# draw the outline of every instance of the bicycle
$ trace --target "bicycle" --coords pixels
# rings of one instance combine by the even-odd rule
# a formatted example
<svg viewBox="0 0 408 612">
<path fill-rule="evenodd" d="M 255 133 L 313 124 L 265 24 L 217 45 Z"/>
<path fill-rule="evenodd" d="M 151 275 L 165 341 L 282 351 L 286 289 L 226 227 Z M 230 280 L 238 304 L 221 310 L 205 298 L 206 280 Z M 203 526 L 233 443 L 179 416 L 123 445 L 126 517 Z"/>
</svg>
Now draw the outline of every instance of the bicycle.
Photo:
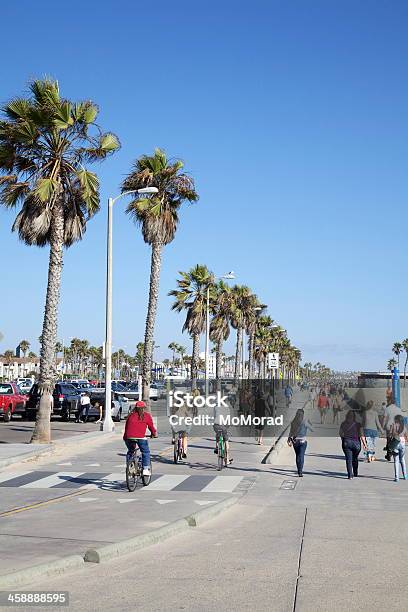
<svg viewBox="0 0 408 612">
<path fill-rule="evenodd" d="M 174 462 L 175 464 L 180 463 L 183 457 L 183 432 L 178 432 L 178 436 L 175 441 L 174 444 Z"/>
<path fill-rule="evenodd" d="M 226 451 L 225 443 L 224 438 L 222 432 L 220 432 L 217 443 L 218 457 L 218 471 L 222 471 L 223 467 L 228 465 L 228 459 Z"/>
<path fill-rule="evenodd" d="M 126 465 L 126 482 L 129 492 L 133 492 L 137 487 L 139 482 L 143 483 L 143 486 L 147 486 L 150 484 L 152 476 L 152 464 L 150 463 L 150 475 L 144 475 L 143 472 L 142 455 L 137 445 L 131 458 Z"/>
</svg>

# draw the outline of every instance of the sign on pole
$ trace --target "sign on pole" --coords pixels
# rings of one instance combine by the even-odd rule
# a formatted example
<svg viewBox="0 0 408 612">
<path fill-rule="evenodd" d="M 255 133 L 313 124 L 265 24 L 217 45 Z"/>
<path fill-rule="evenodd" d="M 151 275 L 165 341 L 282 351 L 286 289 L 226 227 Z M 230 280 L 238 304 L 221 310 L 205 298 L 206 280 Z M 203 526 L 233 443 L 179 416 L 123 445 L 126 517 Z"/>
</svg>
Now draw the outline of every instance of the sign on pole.
<svg viewBox="0 0 408 612">
<path fill-rule="evenodd" d="M 279 368 L 279 353 L 268 353 L 268 369 L 274 370 L 278 370 Z"/>
</svg>

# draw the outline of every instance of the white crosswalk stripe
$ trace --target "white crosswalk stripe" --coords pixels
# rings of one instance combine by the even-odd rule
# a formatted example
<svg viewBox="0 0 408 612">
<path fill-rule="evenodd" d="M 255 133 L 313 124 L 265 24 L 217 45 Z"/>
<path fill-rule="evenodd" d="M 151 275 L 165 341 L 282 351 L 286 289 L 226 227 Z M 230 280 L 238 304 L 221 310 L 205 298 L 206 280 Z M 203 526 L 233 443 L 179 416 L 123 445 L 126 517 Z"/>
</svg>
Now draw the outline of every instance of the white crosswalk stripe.
<svg viewBox="0 0 408 612">
<path fill-rule="evenodd" d="M 148 490 L 153 491 L 151 490 L 162 491 L 169 491 L 181 483 L 188 478 L 188 475 L 164 475 L 159 478 L 151 483 L 148 487 L 141 490 L 147 491 Z"/>
<path fill-rule="evenodd" d="M 75 478 L 82 475 L 84 472 L 56 472 L 58 473 L 34 481 L 21 486 L 21 488 L 49 488 L 63 483 L 70 479 Z"/>
<path fill-rule="evenodd" d="M 0 483 L 9 481 L 10 480 L 32 473 L 32 470 L 28 470 L 24 471 L 19 471 L 11 473 L 11 472 L 0 474 Z"/>
<path fill-rule="evenodd" d="M 221 476 L 215 478 L 206 486 L 202 490 L 202 492 L 208 492 L 212 493 L 217 492 L 231 492 L 238 486 L 242 479 L 242 476 Z"/>
<path fill-rule="evenodd" d="M 102 477 L 100 480 L 93 481 L 85 484 L 79 488 L 92 489 L 103 488 L 104 484 L 105 486 L 109 483 L 114 485 L 118 485 L 125 480 L 125 476 L 123 472 L 119 473 L 112 473 Z"/>
</svg>

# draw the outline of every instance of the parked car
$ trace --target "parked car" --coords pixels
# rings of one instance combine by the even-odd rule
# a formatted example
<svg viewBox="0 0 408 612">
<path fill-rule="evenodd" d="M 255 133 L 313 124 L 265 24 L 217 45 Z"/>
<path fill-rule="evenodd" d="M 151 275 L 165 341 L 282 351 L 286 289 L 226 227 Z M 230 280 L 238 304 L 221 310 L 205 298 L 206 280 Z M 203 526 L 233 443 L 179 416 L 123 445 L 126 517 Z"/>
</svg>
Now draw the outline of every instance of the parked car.
<svg viewBox="0 0 408 612">
<path fill-rule="evenodd" d="M 53 394 L 54 405 L 53 408 L 53 414 L 60 415 L 62 419 L 68 421 L 76 412 L 80 397 L 80 393 L 78 389 L 70 383 L 62 382 L 58 382 L 55 386 Z M 39 392 L 37 383 L 35 383 L 30 391 L 25 408 L 25 414 L 28 419 L 35 419 L 40 400 Z"/>
<path fill-rule="evenodd" d="M 125 391 L 126 396 L 130 399 L 134 400 L 138 400 L 139 398 L 139 388 L 138 383 L 134 382 L 136 383 L 130 383 Z M 154 400 L 155 402 L 158 398 L 158 390 L 152 385 L 150 389 L 150 399 Z"/>
<path fill-rule="evenodd" d="M 19 388 L 22 393 L 28 395 L 33 385 L 33 383 L 30 379 L 26 379 L 21 382 L 17 382 L 17 384 Z"/>
<path fill-rule="evenodd" d="M 130 403 L 127 397 L 120 395 L 122 394 L 112 393 L 111 409 L 111 413 L 113 421 L 119 422 L 128 416 L 130 409 Z M 101 393 L 98 389 L 99 393 L 93 393 L 91 397 L 91 406 L 88 413 L 88 418 L 92 419 L 93 417 L 99 418 L 100 415 L 99 406 L 101 406 L 104 414 L 105 398 L 104 393 Z"/>
<path fill-rule="evenodd" d="M 27 396 L 22 393 L 16 383 L 10 382 L 6 382 L 4 383 L 0 383 L 0 415 L 2 415 L 5 422 L 9 422 L 14 415 L 17 414 L 24 415 Z"/>
</svg>

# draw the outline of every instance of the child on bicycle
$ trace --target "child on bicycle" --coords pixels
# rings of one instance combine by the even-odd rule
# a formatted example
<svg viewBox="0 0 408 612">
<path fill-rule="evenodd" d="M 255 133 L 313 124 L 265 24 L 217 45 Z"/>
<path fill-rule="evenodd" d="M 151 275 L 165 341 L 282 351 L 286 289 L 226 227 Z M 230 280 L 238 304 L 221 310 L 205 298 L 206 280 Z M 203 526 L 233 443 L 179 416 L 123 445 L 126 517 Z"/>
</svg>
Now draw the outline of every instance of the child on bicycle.
<svg viewBox="0 0 408 612">
<path fill-rule="evenodd" d="M 127 461 L 131 461 L 137 445 L 142 453 L 143 476 L 150 476 L 150 453 L 149 444 L 145 437 L 148 428 L 152 437 L 157 437 L 157 431 L 154 425 L 152 417 L 150 413 L 145 411 L 146 405 L 141 401 L 137 401 L 134 409 L 129 415 L 126 421 L 123 439 L 128 450 L 127 455 Z"/>
</svg>

